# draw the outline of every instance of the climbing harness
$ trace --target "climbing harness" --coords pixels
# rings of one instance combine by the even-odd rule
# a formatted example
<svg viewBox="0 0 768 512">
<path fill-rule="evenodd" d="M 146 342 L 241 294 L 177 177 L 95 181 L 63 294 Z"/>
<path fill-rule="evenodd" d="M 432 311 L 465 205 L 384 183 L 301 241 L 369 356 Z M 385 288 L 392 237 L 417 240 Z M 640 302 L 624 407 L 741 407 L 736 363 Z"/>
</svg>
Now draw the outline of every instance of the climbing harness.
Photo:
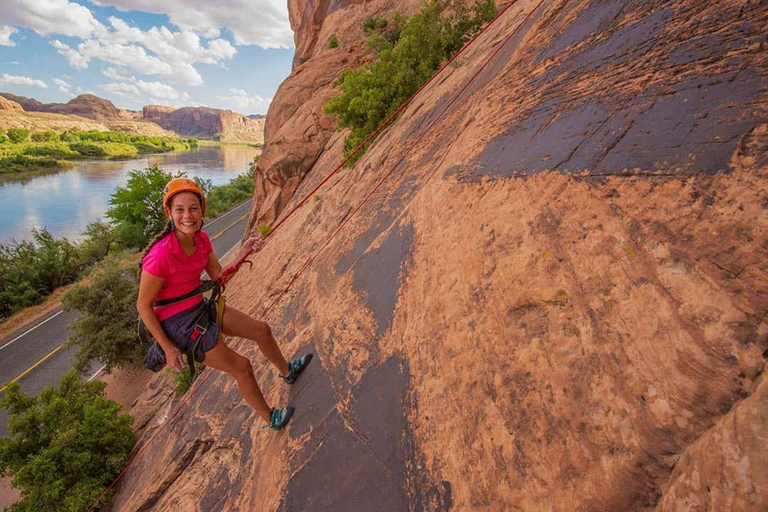
<svg viewBox="0 0 768 512">
<path fill-rule="evenodd" d="M 195 357 L 200 348 L 200 340 L 210 327 L 212 323 L 216 323 L 221 331 L 223 323 L 223 315 L 225 300 L 223 293 L 225 284 L 239 269 L 244 263 L 253 264 L 247 258 L 253 251 L 248 251 L 239 261 L 223 270 L 220 276 L 214 280 L 207 280 L 193 290 L 180 296 L 153 301 L 153 307 L 161 307 L 177 303 L 203 294 L 212 290 L 211 298 L 205 299 L 195 306 L 197 310 L 192 329 L 188 335 L 193 343 L 185 352 L 186 360 L 190 376 L 190 383 L 193 383 L 197 375 Z M 146 368 L 154 372 L 162 370 L 167 364 L 165 352 L 139 315 L 137 329 L 138 338 L 148 348 L 142 363 Z"/>
</svg>

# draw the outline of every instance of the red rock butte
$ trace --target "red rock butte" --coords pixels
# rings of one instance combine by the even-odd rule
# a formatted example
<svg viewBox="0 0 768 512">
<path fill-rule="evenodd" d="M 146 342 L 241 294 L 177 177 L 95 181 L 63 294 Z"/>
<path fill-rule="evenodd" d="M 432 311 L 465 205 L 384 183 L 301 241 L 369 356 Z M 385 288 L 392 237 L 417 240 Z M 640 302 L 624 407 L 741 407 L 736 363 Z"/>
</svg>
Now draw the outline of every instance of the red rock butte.
<svg viewBox="0 0 768 512">
<path fill-rule="evenodd" d="M 768 510 L 768 378 L 764 372 L 768 345 L 768 157 L 767 2 L 521 1 L 515 3 L 421 94 L 353 167 L 341 171 L 283 225 L 227 288 L 228 303 L 258 317 L 311 258 L 316 258 L 266 317 L 288 355 L 312 351 L 317 357 L 293 387 L 284 385 L 253 343 L 228 339 L 252 360 L 258 380 L 271 404 L 294 404 L 297 412 L 285 432 L 265 431 L 229 376 L 206 372 L 179 415 L 167 421 L 177 402 L 163 373 L 134 407 L 143 443 L 162 426 L 163 431 L 129 468 L 109 506 L 111 510 L 361 511 L 428 510 L 619 511 Z M 361 20 L 419 9 L 418 2 L 290 1 L 289 6 L 300 58 L 270 107 L 251 225 L 272 221 L 296 204 L 342 160 L 342 137 L 322 110 L 342 70 L 365 60 Z M 330 34 L 337 34 L 339 48 L 328 49 Z M 317 254 L 340 225 L 339 235 Z"/>
</svg>

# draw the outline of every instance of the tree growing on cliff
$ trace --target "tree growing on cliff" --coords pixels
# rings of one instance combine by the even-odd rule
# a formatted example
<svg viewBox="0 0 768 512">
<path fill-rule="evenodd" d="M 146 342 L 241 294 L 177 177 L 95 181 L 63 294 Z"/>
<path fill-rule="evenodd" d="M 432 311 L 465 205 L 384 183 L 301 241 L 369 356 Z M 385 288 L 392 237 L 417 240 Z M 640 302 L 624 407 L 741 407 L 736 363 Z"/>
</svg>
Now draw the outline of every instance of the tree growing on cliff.
<svg viewBox="0 0 768 512">
<path fill-rule="evenodd" d="M 110 206 L 105 215 L 113 222 L 117 233 L 117 237 L 125 247 L 141 248 L 145 246 L 154 235 L 161 231 L 166 223 L 166 219 L 162 203 L 163 189 L 166 183 L 173 178 L 181 176 L 181 173 L 171 174 L 161 170 L 156 164 L 143 170 L 134 170 L 129 173 L 126 185 L 121 187 L 117 187 L 110 200 Z"/>
<path fill-rule="evenodd" d="M 0 438 L 0 475 L 12 476 L 12 485 L 21 490 L 21 500 L 11 505 L 10 510 L 15 512 L 52 510 L 65 511 L 82 511 L 91 506 L 112 480 L 124 467 L 134 443 L 134 436 L 131 429 L 132 417 L 126 414 L 120 414 L 118 404 L 106 398 L 104 394 L 105 383 L 100 381 L 82 382 L 76 373 L 70 372 L 61 379 L 58 388 L 45 387 L 37 397 L 24 395 L 17 384 L 9 385 L 0 406 L 10 413 L 8 438 Z"/>
<path fill-rule="evenodd" d="M 372 133 L 405 101 L 435 73 L 443 63 L 462 47 L 464 43 L 495 15 L 495 5 L 493 0 L 484 0 L 469 6 L 462 0 L 445 1 L 431 0 L 424 5 L 421 11 L 404 22 L 400 16 L 394 16 L 391 33 L 386 37 L 377 30 L 375 20 L 362 26 L 370 34 L 368 45 L 376 54 L 375 60 L 358 68 L 345 70 L 337 84 L 343 92 L 325 106 L 326 113 L 335 114 L 338 120 L 337 129 L 352 128 L 344 143 L 346 157 Z M 365 149 L 354 157 L 359 158 Z"/>
</svg>

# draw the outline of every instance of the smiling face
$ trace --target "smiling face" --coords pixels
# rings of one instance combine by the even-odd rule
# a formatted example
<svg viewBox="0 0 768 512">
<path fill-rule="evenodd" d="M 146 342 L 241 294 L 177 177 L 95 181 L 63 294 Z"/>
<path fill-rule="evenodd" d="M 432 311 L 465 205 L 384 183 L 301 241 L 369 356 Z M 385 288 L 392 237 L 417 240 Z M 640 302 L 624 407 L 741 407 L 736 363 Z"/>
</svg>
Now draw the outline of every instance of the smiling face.
<svg viewBox="0 0 768 512">
<path fill-rule="evenodd" d="M 176 230 L 182 233 L 194 235 L 201 227 L 203 216 L 200 198 L 195 194 L 191 192 L 181 192 L 171 198 L 170 203 L 170 215 Z"/>
</svg>

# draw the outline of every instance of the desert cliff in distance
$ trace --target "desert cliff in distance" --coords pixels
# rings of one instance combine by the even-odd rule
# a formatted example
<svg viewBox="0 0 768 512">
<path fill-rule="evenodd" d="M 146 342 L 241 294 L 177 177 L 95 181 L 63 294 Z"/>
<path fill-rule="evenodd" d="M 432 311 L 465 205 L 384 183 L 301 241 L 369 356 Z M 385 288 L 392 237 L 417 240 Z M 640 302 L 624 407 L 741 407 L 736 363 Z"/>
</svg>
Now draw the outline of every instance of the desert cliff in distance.
<svg viewBox="0 0 768 512">
<path fill-rule="evenodd" d="M 36 100 L 0 91 L 0 97 L 4 99 L 0 105 L 0 128 L 21 127 L 36 131 L 52 130 L 61 131 L 72 128 L 87 130 L 116 130 L 148 135 L 174 135 L 226 142 L 238 142 L 256 144 L 263 144 L 263 133 L 264 119 L 253 119 L 229 110 L 223 110 L 204 107 L 186 107 L 178 108 L 148 105 L 141 111 L 133 111 L 119 108 L 109 101 L 91 94 L 82 94 L 65 103 L 44 104 Z"/>
<path fill-rule="evenodd" d="M 162 373 L 132 408 L 144 443 L 159 432 L 118 484 L 109 510 L 346 510 L 761 511 L 768 509 L 768 374 L 768 80 L 764 2 L 518 0 L 497 3 L 503 14 L 422 92 L 353 166 L 338 173 L 278 230 L 227 287 L 227 303 L 268 321 L 287 355 L 312 351 L 317 357 L 293 387 L 284 385 L 254 345 L 227 340 L 249 357 L 269 402 L 297 407 L 286 431 L 269 432 L 243 401 L 233 378 L 207 370 L 178 415 L 168 419 L 179 403 Z M 361 24 L 367 17 L 416 12 L 420 2 L 288 1 L 296 42 L 295 66 L 271 104 L 266 125 L 266 147 L 258 165 L 251 228 L 283 216 L 341 161 L 343 136 L 322 108 L 338 91 L 333 87 L 344 69 L 368 60 Z"/>
</svg>

